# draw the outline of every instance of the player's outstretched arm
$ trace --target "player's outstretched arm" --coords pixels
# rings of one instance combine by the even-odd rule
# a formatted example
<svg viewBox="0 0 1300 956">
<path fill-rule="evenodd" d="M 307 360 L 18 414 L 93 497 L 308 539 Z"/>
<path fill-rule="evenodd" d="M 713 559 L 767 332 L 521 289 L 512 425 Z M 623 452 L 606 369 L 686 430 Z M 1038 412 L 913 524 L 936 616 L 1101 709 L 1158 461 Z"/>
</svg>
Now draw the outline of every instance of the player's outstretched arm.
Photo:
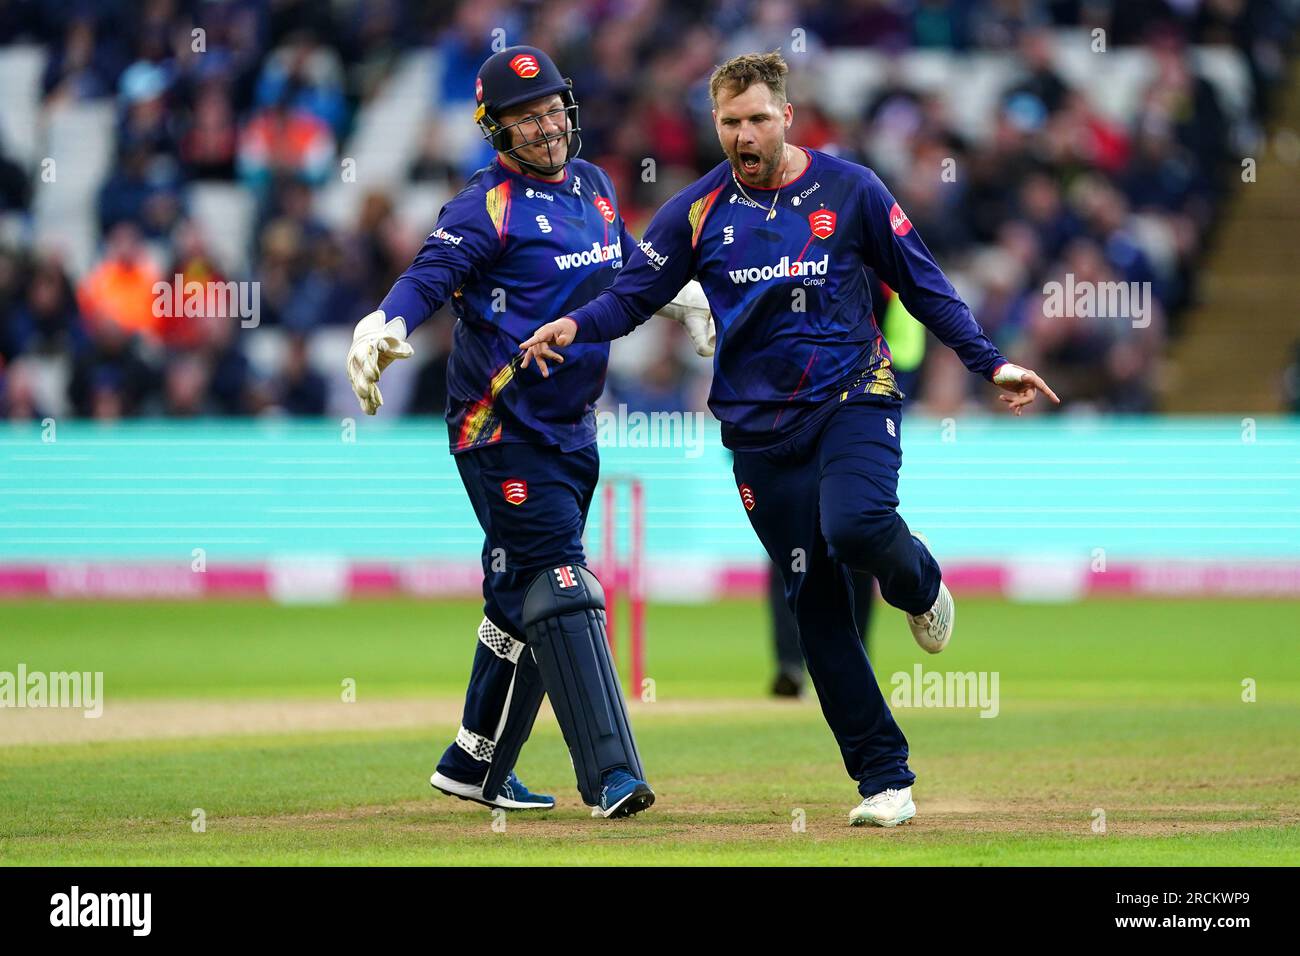
<svg viewBox="0 0 1300 956">
<path fill-rule="evenodd" d="M 690 201 L 683 191 L 674 197 L 655 214 L 646 232 L 646 239 L 635 246 L 612 286 L 573 313 L 542 326 L 519 347 L 524 351 L 522 368 L 536 359 L 543 376 L 549 377 L 548 361 L 563 362 L 557 350 L 578 340 L 585 343 L 608 341 L 624 336 L 685 294 L 694 260 L 688 214 Z M 694 308 L 699 304 L 694 298 L 682 301 Z M 631 244 L 631 235 L 624 230 L 625 244 Z"/>
<path fill-rule="evenodd" d="M 500 233 L 486 212 L 482 193 L 468 187 L 441 209 L 436 226 L 410 266 L 398 278 L 378 308 L 357 323 L 345 366 L 349 380 L 364 413 L 374 416 L 383 402 L 378 386 L 380 376 L 393 360 L 408 358 L 414 353 L 406 338 L 423 321 L 436 312 L 468 278 L 473 270 L 487 268 L 501 253 L 503 246 Z"/>
<path fill-rule="evenodd" d="M 654 312 L 654 317 L 674 321 L 683 327 L 698 355 L 709 358 L 715 353 L 716 331 L 709 302 L 698 281 L 692 278 L 683 285 L 672 299 Z M 623 249 L 638 250 L 645 254 L 648 261 L 649 256 L 623 224 L 621 231 Z M 659 269 L 668 264 L 665 255 L 655 251 L 655 264 Z M 653 240 L 647 239 L 647 248 L 654 250 Z M 666 230 L 673 241 L 680 241 L 680 237 L 671 236 L 671 230 Z"/>
<path fill-rule="evenodd" d="M 700 356 L 711 357 L 715 352 L 716 331 L 708 300 L 698 282 L 691 279 L 673 299 L 657 311 L 654 316 L 678 322 L 683 326 Z M 566 316 L 539 328 L 531 338 L 519 345 L 525 353 L 520 367 L 526 367 L 535 360 L 544 377 L 549 377 L 548 359 L 558 364 L 564 361 L 563 356 L 553 349 L 573 343 L 578 325 L 571 317 Z"/>
<path fill-rule="evenodd" d="M 1004 363 L 995 370 L 992 377 L 994 383 L 1011 394 L 999 394 L 999 399 L 1008 404 L 1009 408 L 1016 416 L 1020 416 L 1024 407 L 1032 403 L 1040 390 L 1053 402 L 1060 405 L 1060 399 L 1036 372 L 1010 363 Z"/>
<path fill-rule="evenodd" d="M 1008 362 L 992 343 L 933 258 L 896 200 L 875 174 L 868 170 L 862 185 L 865 260 L 899 295 L 908 311 L 957 354 L 969 371 L 984 377 L 1009 393 L 998 396 L 1019 417 L 1025 407 L 1033 402 L 1040 390 L 1057 405 L 1061 401 L 1036 372 Z"/>
</svg>

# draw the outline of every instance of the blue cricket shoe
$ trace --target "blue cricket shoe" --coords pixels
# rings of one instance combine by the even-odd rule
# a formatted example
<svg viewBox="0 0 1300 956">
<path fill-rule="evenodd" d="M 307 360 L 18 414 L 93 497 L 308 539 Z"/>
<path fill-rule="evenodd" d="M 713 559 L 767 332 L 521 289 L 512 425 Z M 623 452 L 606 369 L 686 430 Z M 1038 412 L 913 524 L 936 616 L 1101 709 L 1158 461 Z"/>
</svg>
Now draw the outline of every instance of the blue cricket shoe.
<svg viewBox="0 0 1300 956">
<path fill-rule="evenodd" d="M 649 808 L 655 802 L 655 794 L 646 782 L 638 779 L 622 768 L 617 768 L 606 773 L 602 781 L 601 800 L 600 805 L 592 808 L 592 817 L 615 818 L 630 816 Z"/>
<path fill-rule="evenodd" d="M 431 786 L 443 793 L 490 807 L 510 810 L 551 809 L 555 804 L 554 796 L 532 793 L 512 771 L 498 793 L 493 798 L 485 798 L 481 784 L 470 784 L 455 780 L 439 772 L 435 772 L 430 779 Z"/>
</svg>

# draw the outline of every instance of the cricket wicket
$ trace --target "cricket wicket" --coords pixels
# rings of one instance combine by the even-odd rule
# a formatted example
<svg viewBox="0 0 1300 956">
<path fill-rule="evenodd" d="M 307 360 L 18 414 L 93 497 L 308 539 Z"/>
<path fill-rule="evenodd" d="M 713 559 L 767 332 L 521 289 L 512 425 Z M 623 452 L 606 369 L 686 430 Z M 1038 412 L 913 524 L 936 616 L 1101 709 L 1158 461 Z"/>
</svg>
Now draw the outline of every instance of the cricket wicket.
<svg viewBox="0 0 1300 956">
<path fill-rule="evenodd" d="M 618 658 L 616 620 L 616 608 L 623 589 L 627 592 L 630 621 L 629 632 L 629 697 L 640 698 L 645 666 L 644 517 L 644 491 L 641 479 L 630 475 L 615 474 L 603 478 L 601 578 L 606 598 L 606 629 L 612 657 Z M 620 487 L 627 487 L 629 526 L 628 554 L 625 561 L 620 557 L 618 544 Z"/>
</svg>

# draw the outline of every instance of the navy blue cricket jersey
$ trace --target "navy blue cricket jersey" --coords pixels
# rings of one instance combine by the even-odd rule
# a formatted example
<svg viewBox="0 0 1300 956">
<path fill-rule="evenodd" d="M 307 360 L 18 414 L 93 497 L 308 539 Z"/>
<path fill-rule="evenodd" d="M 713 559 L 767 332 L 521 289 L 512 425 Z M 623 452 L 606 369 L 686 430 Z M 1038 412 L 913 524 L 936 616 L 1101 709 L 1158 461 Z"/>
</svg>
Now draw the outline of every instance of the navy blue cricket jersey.
<svg viewBox="0 0 1300 956">
<path fill-rule="evenodd" d="M 611 288 L 570 316 L 579 324 L 575 344 L 607 341 L 626 334 L 672 299 L 690 278 L 698 278 L 712 308 L 717 334 L 710 408 L 722 424 L 723 443 L 732 448 L 768 448 L 796 433 L 838 402 L 863 393 L 900 398 L 887 345 L 875 319 L 864 266 L 872 268 L 898 294 L 910 312 L 958 354 L 968 369 L 989 379 L 1004 360 L 950 284 L 895 199 L 872 170 L 819 151 L 806 150 L 810 163 L 801 175 L 781 188 L 774 219 L 766 218 L 777 191 L 737 185 L 726 161 L 669 200 L 658 212 Z"/>
<path fill-rule="evenodd" d="M 552 365 L 550 378 L 543 378 L 534 364 L 521 370 L 519 344 L 541 325 L 588 301 L 610 286 L 632 242 L 621 218 L 612 182 L 596 165 L 576 159 L 569 163 L 563 181 L 552 183 L 509 170 L 496 161 L 476 173 L 461 192 L 441 209 L 434 232 L 379 306 L 389 320 L 404 317 L 408 333 L 449 300 L 458 319 L 448 366 L 448 423 L 453 453 L 497 442 L 527 442 L 573 450 L 596 442 L 594 406 L 603 389 L 608 361 L 608 342 L 591 343 L 566 349 L 564 364 Z"/>
</svg>

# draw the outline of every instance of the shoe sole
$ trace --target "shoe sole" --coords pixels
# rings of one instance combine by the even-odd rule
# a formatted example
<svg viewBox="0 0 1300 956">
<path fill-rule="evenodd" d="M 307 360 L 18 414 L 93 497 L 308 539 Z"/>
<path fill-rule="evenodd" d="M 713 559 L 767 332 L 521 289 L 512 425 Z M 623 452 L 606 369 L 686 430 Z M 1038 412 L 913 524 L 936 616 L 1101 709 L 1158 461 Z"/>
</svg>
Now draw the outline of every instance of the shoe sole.
<svg viewBox="0 0 1300 956">
<path fill-rule="evenodd" d="M 935 649 L 930 652 L 936 654 L 941 653 L 950 643 L 955 632 L 955 619 L 956 615 L 955 602 L 949 591 L 949 622 L 948 633 L 942 643 Z"/>
<path fill-rule="evenodd" d="M 430 785 L 441 793 L 452 796 L 464 801 L 471 802 L 493 809 L 518 810 L 548 810 L 554 808 L 554 802 L 544 803 L 526 803 L 498 798 L 498 802 L 491 802 L 481 797 L 481 789 L 448 778 L 436 772 L 430 779 Z M 450 789 L 451 786 L 463 786 L 479 791 L 479 795 L 458 792 L 454 789 Z"/>
<path fill-rule="evenodd" d="M 646 785 L 638 788 L 607 811 L 603 811 L 598 808 L 593 808 L 595 814 L 607 819 L 627 817 L 646 810 L 655 803 L 655 793 Z"/>
<path fill-rule="evenodd" d="M 955 630 L 955 601 L 949 592 L 950 609 L 948 633 L 943 642 L 936 646 L 913 633 L 914 640 L 922 650 L 932 655 L 942 653 L 950 643 Z"/>
<path fill-rule="evenodd" d="M 911 804 L 896 818 L 886 821 L 877 820 L 865 816 L 850 819 L 850 826 L 875 826 L 885 828 L 891 828 L 909 823 L 916 814 L 915 804 Z"/>
</svg>

